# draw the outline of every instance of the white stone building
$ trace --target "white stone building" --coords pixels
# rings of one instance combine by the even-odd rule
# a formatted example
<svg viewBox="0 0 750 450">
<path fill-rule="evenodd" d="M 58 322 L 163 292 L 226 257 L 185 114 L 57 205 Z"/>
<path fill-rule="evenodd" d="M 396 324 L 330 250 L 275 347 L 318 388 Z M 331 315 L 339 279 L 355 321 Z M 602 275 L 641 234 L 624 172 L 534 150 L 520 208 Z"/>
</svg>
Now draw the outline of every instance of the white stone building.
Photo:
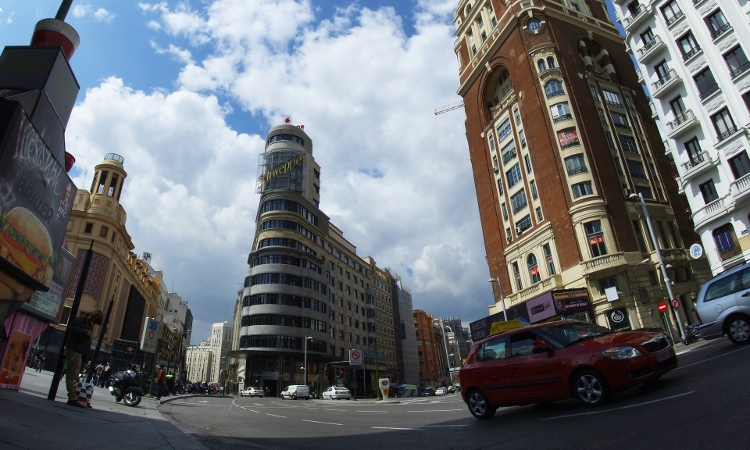
<svg viewBox="0 0 750 450">
<path fill-rule="evenodd" d="M 747 0 L 674 0 L 640 1 L 614 0 L 614 7 L 626 33 L 626 41 L 640 67 L 640 77 L 652 96 L 654 116 L 663 124 L 666 151 L 673 159 L 680 188 L 687 197 L 695 229 L 700 236 L 714 275 L 734 265 L 750 260 L 750 237 L 748 233 L 750 206 L 750 161 L 748 157 L 750 121 L 750 63 L 747 56 L 750 46 L 749 4 Z M 654 230 L 661 234 L 671 231 Z"/>
<path fill-rule="evenodd" d="M 220 371 L 227 368 L 227 362 L 225 359 L 232 346 L 233 325 L 227 322 L 221 323 L 214 323 L 212 327 L 212 331 L 210 339 L 210 345 L 212 352 L 212 359 L 211 376 L 210 381 L 215 382 L 222 382 L 220 375 Z"/>
<path fill-rule="evenodd" d="M 212 371 L 212 348 L 208 341 L 202 341 L 200 345 L 187 347 L 186 362 L 187 376 L 188 380 L 196 382 L 207 382 L 211 381 Z"/>
</svg>

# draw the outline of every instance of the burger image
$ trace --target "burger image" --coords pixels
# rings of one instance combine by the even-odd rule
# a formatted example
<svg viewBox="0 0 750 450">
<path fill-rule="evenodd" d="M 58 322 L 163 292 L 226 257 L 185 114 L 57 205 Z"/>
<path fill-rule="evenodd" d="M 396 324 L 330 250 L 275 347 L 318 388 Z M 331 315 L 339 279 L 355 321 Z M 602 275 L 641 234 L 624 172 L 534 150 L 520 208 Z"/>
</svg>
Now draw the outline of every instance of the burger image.
<svg viewBox="0 0 750 450">
<path fill-rule="evenodd" d="M 0 233 L 0 256 L 21 269 L 38 281 L 46 285 L 51 281 L 53 270 L 50 266 L 53 258 L 52 243 L 48 231 L 42 222 L 28 209 L 21 207 L 17 207 L 2 215 L 2 233 Z"/>
</svg>

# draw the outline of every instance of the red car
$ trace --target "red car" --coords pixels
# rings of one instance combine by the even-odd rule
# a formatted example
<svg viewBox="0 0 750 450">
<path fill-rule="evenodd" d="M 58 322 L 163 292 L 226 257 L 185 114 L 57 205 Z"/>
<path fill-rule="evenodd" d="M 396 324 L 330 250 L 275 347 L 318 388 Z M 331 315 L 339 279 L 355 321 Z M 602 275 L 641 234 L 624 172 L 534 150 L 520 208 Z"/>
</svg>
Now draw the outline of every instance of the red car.
<svg viewBox="0 0 750 450">
<path fill-rule="evenodd" d="M 574 397 L 587 406 L 599 406 L 607 401 L 612 391 L 625 389 L 640 383 L 656 380 L 665 373 L 677 367 L 677 359 L 671 343 L 663 331 L 633 331 L 615 332 L 591 323 L 567 320 L 521 327 L 491 336 L 475 344 L 460 372 L 462 395 L 472 414 L 480 420 L 492 417 L 498 407 L 527 404 L 565 399 Z"/>
</svg>

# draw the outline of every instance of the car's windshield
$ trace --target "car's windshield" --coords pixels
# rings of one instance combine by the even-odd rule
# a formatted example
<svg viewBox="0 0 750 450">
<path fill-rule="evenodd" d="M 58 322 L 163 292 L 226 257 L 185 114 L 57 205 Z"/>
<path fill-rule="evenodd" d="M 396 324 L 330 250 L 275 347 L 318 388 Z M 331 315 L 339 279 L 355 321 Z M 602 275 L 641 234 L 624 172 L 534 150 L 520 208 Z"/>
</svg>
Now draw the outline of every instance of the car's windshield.
<svg viewBox="0 0 750 450">
<path fill-rule="evenodd" d="M 543 326 L 537 329 L 544 337 L 561 347 L 566 347 L 587 340 L 611 333 L 609 329 L 590 323 L 575 321 L 565 321 Z"/>
</svg>

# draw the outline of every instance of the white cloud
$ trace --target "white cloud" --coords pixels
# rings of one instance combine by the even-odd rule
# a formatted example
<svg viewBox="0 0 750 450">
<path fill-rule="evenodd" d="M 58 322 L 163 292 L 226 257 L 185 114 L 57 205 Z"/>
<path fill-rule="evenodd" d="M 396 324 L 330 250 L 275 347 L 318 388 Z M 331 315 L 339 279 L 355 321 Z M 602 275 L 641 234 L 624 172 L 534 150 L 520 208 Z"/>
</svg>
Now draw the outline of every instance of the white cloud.
<svg viewBox="0 0 750 450">
<path fill-rule="evenodd" d="M 89 4 L 78 4 L 73 6 L 72 13 L 74 17 L 79 18 L 83 18 L 89 16 L 93 17 L 95 21 L 100 22 L 107 22 L 112 20 L 116 15 L 112 13 L 103 8 L 96 8 Z"/>
<path fill-rule="evenodd" d="M 455 38 L 452 17 L 456 2 L 419 0 L 413 17 L 399 17 L 393 8 L 367 9 L 354 4 L 338 9 L 333 17 L 317 18 L 313 0 L 215 0 L 199 11 L 184 3 L 139 3 L 151 29 L 163 31 L 152 48 L 183 63 L 175 92 L 141 92 L 126 88 L 121 80 L 111 78 L 87 93 L 84 101 L 76 108 L 68 133 L 68 147 L 75 150 L 81 166 L 93 167 L 107 151 L 123 154 L 129 182 L 123 201 L 129 216 L 128 228 L 137 246 L 154 254 L 154 265 L 178 281 L 176 289 L 189 301 L 197 320 L 223 321 L 214 305 L 233 300 L 246 268 L 246 258 L 251 248 L 258 197 L 254 190 L 258 158 L 265 136 L 237 134 L 224 121 L 230 110 L 217 99 L 227 95 L 236 108 L 248 111 L 268 128 L 291 114 L 314 141 L 314 156 L 321 167 L 321 208 L 357 247 L 359 256 L 372 255 L 380 266 L 393 268 L 412 292 L 415 307 L 440 315 L 476 319 L 484 316 L 493 300 L 490 286 L 461 109 L 435 117 L 434 108 L 457 101 L 458 76 L 453 44 Z M 410 36 L 404 31 L 403 23 L 408 21 L 416 31 Z"/>
</svg>

